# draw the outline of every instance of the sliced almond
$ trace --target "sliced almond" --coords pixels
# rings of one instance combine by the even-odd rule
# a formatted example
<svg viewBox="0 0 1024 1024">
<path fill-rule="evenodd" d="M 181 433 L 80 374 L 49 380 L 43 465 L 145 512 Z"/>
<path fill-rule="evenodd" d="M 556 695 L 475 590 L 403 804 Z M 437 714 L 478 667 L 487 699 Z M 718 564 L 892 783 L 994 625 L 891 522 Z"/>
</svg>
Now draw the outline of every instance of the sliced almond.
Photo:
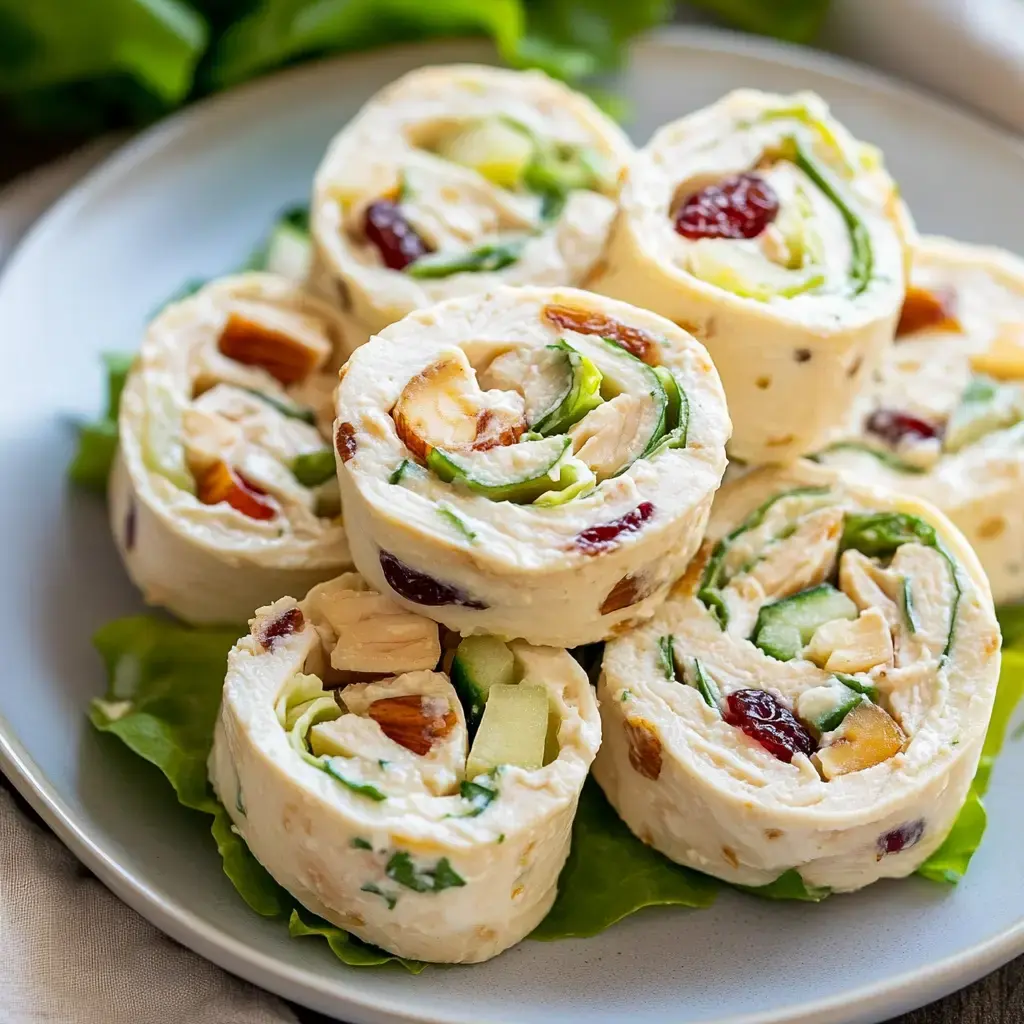
<svg viewBox="0 0 1024 1024">
<path fill-rule="evenodd" d="M 606 615 L 638 603 L 646 598 L 651 592 L 651 586 L 647 579 L 641 574 L 628 574 L 618 581 L 602 603 L 599 610 L 601 615 Z"/>
<path fill-rule="evenodd" d="M 662 767 L 662 745 L 654 725 L 643 719 L 628 719 L 624 725 L 628 747 L 628 755 L 631 766 L 640 774 L 650 780 L 655 781 L 659 778 Z"/>
<path fill-rule="evenodd" d="M 970 366 L 975 373 L 988 375 L 1000 380 L 1024 380 L 1024 323 L 1004 323 L 985 352 L 975 354 L 970 357 Z"/>
<path fill-rule="evenodd" d="M 326 362 L 333 350 L 324 322 L 318 318 L 263 302 L 238 299 L 231 304 L 227 320 L 218 340 L 218 350 L 225 356 L 242 364 L 260 366 L 283 384 L 293 384 L 303 380 Z"/>
<path fill-rule="evenodd" d="M 911 285 L 907 289 L 896 333 L 898 337 L 926 329 L 962 332 L 963 328 L 954 314 L 956 296 L 952 289 L 938 289 L 934 291 L 917 286 Z"/>
<path fill-rule="evenodd" d="M 660 361 L 660 344 L 653 335 L 642 329 L 633 327 L 597 311 L 551 303 L 543 308 L 542 315 L 555 326 L 587 335 L 598 335 L 619 344 L 634 356 L 651 365 L 658 365 Z"/>
<path fill-rule="evenodd" d="M 838 619 L 825 623 L 818 628 L 803 651 L 804 657 L 830 672 L 855 673 L 868 671 L 878 665 L 891 665 L 893 661 L 893 642 L 889 625 L 882 611 L 877 608 L 868 608 L 854 620 Z"/>
<path fill-rule="evenodd" d="M 481 393 L 468 360 L 462 352 L 445 355 L 409 380 L 392 410 L 392 416 L 400 439 L 415 456 L 424 459 L 433 447 L 451 448 L 471 445 L 476 438 L 478 430 L 478 417 L 481 411 Z"/>
<path fill-rule="evenodd" d="M 369 705 L 368 714 L 379 725 L 386 736 L 412 752 L 421 755 L 428 754 L 436 742 L 445 737 L 451 732 L 457 721 L 455 714 L 443 698 L 431 696 L 405 695 L 380 699 Z"/>
<path fill-rule="evenodd" d="M 209 505 L 225 502 L 244 515 L 256 520 L 272 520 L 277 514 L 277 507 L 267 499 L 264 493 L 248 483 L 223 460 L 212 463 L 196 476 L 196 495 L 202 503 Z"/>
<path fill-rule="evenodd" d="M 902 750 L 906 737 L 897 722 L 883 709 L 875 704 L 865 701 L 852 710 L 832 736 L 831 742 L 817 751 L 812 758 L 824 778 L 828 780 L 877 765 L 891 758 Z"/>
<path fill-rule="evenodd" d="M 474 450 L 484 450 L 517 443 L 527 428 L 527 421 L 521 409 L 500 407 L 484 409 L 477 416 L 477 432 L 471 446 Z"/>
</svg>

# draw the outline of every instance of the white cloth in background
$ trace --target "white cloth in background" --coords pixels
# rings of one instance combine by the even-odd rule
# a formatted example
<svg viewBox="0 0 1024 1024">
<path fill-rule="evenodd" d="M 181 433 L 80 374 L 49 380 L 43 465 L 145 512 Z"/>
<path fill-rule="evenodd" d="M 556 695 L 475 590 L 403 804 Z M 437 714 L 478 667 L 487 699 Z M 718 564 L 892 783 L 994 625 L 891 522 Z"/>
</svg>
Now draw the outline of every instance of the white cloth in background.
<svg viewBox="0 0 1024 1024">
<path fill-rule="evenodd" d="M 24 817 L 7 791 L 0 787 L 0 1021 L 9 1024 L 294 1024 L 296 1018 L 278 999 L 231 976 L 167 938 L 83 870 L 55 837 Z"/>
<path fill-rule="evenodd" d="M 872 65 L 971 108 L 1016 131 L 1024 133 L 1024 0 L 833 0 L 820 44 L 847 57 Z"/>
<path fill-rule="evenodd" d="M 294 1024 L 295 1016 L 280 1001 L 232 977 L 168 939 L 79 868 L 76 861 L 55 838 L 24 818 L 7 792 L 0 788 L 0 1023 L 11 1024 Z M 1024 133 L 1024 0 L 834 0 L 822 41 L 829 49 L 880 68 L 974 108 Z M 0 265 L 25 231 L 48 205 L 112 149 L 119 140 L 107 138 L 0 191 Z"/>
</svg>

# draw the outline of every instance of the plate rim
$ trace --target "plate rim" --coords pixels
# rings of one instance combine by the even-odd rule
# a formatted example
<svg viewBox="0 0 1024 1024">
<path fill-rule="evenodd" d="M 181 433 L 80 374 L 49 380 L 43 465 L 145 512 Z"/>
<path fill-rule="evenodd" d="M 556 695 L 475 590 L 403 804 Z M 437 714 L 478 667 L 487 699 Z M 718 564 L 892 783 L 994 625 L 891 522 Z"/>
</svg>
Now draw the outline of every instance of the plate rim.
<svg viewBox="0 0 1024 1024">
<path fill-rule="evenodd" d="M 225 970 L 277 995 L 328 1013 L 357 1014 L 362 1021 L 414 1024 L 487 1024 L 478 1017 L 440 1017 L 413 1011 L 378 996 L 367 997 L 343 969 L 329 978 L 313 970 L 285 964 L 235 938 L 158 892 L 143 876 L 122 865 L 81 827 L 65 800 L 28 753 L 8 721 L 0 713 L 0 768 L 18 791 L 62 841 L 114 894 L 164 933 Z M 134 171 L 135 166 L 189 132 L 288 83 L 313 80 L 335 66 L 371 64 L 390 53 L 422 53 L 422 64 L 430 63 L 438 48 L 465 49 L 467 61 L 495 53 L 485 40 L 438 40 L 384 47 L 320 59 L 272 73 L 185 107 L 147 128 L 90 170 L 34 223 L 0 270 L 0 306 L 16 269 L 90 199 L 93 192 Z M 995 970 L 1024 951 L 1024 911 L 1015 924 L 968 949 L 876 983 L 864 985 L 812 1003 L 795 1004 L 767 1013 L 756 1012 L 722 1019 L 718 1024 L 847 1024 L 878 1019 L 936 1000 Z M 1024 141 L 1002 127 L 946 99 L 884 73 L 828 52 L 703 25 L 667 25 L 641 37 L 629 48 L 632 59 L 647 46 L 675 51 L 696 50 L 787 65 L 920 105 L 964 131 L 979 133 L 1024 161 Z"/>
</svg>

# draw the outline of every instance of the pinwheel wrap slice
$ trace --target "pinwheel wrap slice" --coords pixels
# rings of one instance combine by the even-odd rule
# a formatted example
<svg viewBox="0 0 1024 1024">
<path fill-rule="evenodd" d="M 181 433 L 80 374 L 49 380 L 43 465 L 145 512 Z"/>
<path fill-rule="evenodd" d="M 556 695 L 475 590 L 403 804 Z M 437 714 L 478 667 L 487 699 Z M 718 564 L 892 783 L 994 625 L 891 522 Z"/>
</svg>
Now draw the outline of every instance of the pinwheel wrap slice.
<svg viewBox="0 0 1024 1024">
<path fill-rule="evenodd" d="M 806 92 L 786 96 L 741 89 L 704 109 L 662 127 L 632 161 L 620 195 L 620 208 L 605 260 L 587 287 L 655 311 L 687 328 L 706 344 L 721 374 L 735 423 L 729 454 L 750 463 L 782 463 L 820 448 L 842 423 L 862 385 L 892 340 L 905 285 L 905 241 L 914 230 L 877 150 L 854 139 L 817 96 Z"/>
<path fill-rule="evenodd" d="M 930 501 L 946 513 L 972 544 L 990 580 L 996 605 L 1024 599 L 1024 261 L 1004 251 L 932 237 L 923 239 L 915 249 L 912 276 L 896 341 L 876 375 L 860 395 L 843 435 L 818 454 L 818 460 L 865 484 L 884 486 Z"/>
<path fill-rule="evenodd" d="M 283 591 L 303 589 L 351 565 L 341 518 L 332 447 L 332 402 L 346 325 L 330 306 L 307 295 L 298 285 L 274 274 L 248 273 L 218 280 L 162 310 L 150 324 L 120 400 L 119 451 L 112 471 L 109 500 L 112 531 L 128 572 L 149 603 L 161 605 L 188 621 L 238 623 Z"/>
<path fill-rule="evenodd" d="M 729 422 L 718 377 L 703 347 L 678 327 L 648 312 L 574 289 L 503 289 L 484 296 L 449 301 L 409 316 L 379 334 L 351 357 L 338 390 L 336 437 L 342 493 L 355 564 L 375 588 L 462 633 L 488 633 L 566 647 L 604 639 L 651 615 L 697 549 L 722 472 Z"/>
<path fill-rule="evenodd" d="M 452 653 L 442 661 L 437 625 L 371 591 L 357 574 L 347 574 L 317 587 L 301 602 L 286 597 L 259 611 L 231 653 L 210 764 L 211 779 L 237 830 L 266 869 L 308 909 L 365 940 L 403 957 L 440 962 L 478 962 L 492 957 L 528 934 L 548 912 L 568 849 L 577 799 L 601 738 L 596 699 L 583 671 L 567 652 L 493 640 L 467 655 L 459 648 L 451 671 L 463 694 L 473 685 L 483 707 L 468 702 L 469 720 L 448 674 Z M 514 756 L 527 733 L 535 740 L 532 759 Z M 476 732 L 470 747 L 467 724 Z"/>
<path fill-rule="evenodd" d="M 447 298 L 487 291 L 498 285 L 581 285 L 602 255 L 614 215 L 619 177 L 633 150 L 624 133 L 586 97 L 536 71 L 523 72 L 472 65 L 453 65 L 416 69 L 378 93 L 332 141 L 315 178 L 311 217 L 315 246 L 314 277 L 319 282 L 332 281 L 337 302 L 375 333 L 413 310 Z"/>
<path fill-rule="evenodd" d="M 807 463 L 780 470 L 760 470 L 724 487 L 715 503 L 707 547 L 656 617 L 606 648 L 599 688 L 605 738 L 594 773 L 613 805 L 637 836 L 678 862 L 741 885 L 763 886 L 794 869 L 811 888 L 852 891 L 879 879 L 909 875 L 942 843 L 962 807 L 977 766 L 998 682 L 1000 637 L 985 576 L 964 538 L 936 509 L 912 499 L 845 483 L 836 475 Z"/>
</svg>

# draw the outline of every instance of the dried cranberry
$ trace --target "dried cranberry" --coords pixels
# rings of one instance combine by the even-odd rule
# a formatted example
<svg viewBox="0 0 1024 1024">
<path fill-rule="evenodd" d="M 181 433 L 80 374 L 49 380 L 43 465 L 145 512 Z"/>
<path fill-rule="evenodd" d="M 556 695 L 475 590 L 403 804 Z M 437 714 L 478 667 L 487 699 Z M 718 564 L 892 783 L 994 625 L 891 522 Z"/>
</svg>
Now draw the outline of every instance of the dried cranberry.
<svg viewBox="0 0 1024 1024">
<path fill-rule="evenodd" d="M 396 203 L 382 198 L 368 205 L 364 214 L 364 233 L 368 241 L 377 248 L 385 265 L 392 270 L 402 270 L 417 259 L 432 250 L 407 220 Z"/>
<path fill-rule="evenodd" d="M 427 574 L 412 568 L 392 554 L 382 549 L 379 560 L 387 583 L 398 595 L 411 602 L 427 606 L 457 605 L 474 609 L 486 609 L 487 605 L 472 598 L 457 588 L 442 582 Z"/>
<path fill-rule="evenodd" d="M 335 445 L 338 455 L 344 463 L 349 461 L 356 453 L 358 447 L 355 435 L 355 430 L 352 424 L 347 422 L 340 422 L 335 432 Z"/>
<path fill-rule="evenodd" d="M 883 834 L 878 838 L 877 845 L 879 858 L 891 853 L 898 853 L 914 846 L 922 840 L 925 830 L 925 822 L 923 818 L 904 824 L 895 829 Z"/>
<path fill-rule="evenodd" d="M 574 539 L 574 545 L 589 554 L 596 554 L 613 547 L 622 535 L 638 531 L 653 515 L 655 510 L 651 502 L 645 501 L 623 516 L 610 522 L 590 527 L 577 534 Z"/>
<path fill-rule="evenodd" d="M 556 326 L 583 334 L 599 335 L 618 344 L 640 360 L 653 364 L 657 362 L 658 344 L 654 336 L 639 328 L 632 327 L 599 312 L 557 304 L 544 306 L 543 316 Z"/>
<path fill-rule="evenodd" d="M 677 233 L 689 239 L 713 238 L 748 239 L 757 237 L 777 216 L 779 209 L 778 197 L 765 178 L 756 173 L 747 173 L 727 178 L 716 184 L 710 185 L 686 197 L 676 210 L 674 226 Z"/>
<path fill-rule="evenodd" d="M 934 425 L 916 416 L 891 409 L 879 408 L 870 414 L 865 421 L 865 430 L 879 437 L 895 448 L 905 439 L 916 441 L 937 438 L 943 433 L 942 428 Z"/>
<path fill-rule="evenodd" d="M 304 627 L 304 615 L 299 607 L 293 606 L 271 621 L 264 624 L 260 630 L 258 640 L 265 649 L 271 649 L 277 640 L 299 631 Z"/>
<path fill-rule="evenodd" d="M 777 758 L 789 764 L 796 753 L 811 754 L 816 750 L 816 743 L 808 730 L 785 705 L 769 692 L 755 689 L 745 689 L 732 692 L 726 698 L 727 707 L 724 717 L 728 723 L 739 728 L 747 735 L 758 742 Z"/>
<path fill-rule="evenodd" d="M 131 552 L 135 548 L 137 528 L 137 508 L 134 500 L 130 500 L 125 519 L 124 535 L 125 539 L 125 547 L 127 552 Z"/>
</svg>

